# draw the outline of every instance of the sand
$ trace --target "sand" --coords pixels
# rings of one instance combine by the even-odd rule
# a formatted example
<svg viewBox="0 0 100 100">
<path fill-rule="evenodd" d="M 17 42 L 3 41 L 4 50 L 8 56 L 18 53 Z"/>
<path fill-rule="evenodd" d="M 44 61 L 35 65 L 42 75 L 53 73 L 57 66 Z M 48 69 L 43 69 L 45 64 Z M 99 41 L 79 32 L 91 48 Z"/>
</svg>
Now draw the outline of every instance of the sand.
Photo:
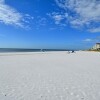
<svg viewBox="0 0 100 100">
<path fill-rule="evenodd" d="M 24 53 L 0 53 L 0 100 L 100 100 L 100 52 L 89 52 L 78 51 L 78 52 L 69 54 L 66 52 L 44 52 Z"/>
</svg>

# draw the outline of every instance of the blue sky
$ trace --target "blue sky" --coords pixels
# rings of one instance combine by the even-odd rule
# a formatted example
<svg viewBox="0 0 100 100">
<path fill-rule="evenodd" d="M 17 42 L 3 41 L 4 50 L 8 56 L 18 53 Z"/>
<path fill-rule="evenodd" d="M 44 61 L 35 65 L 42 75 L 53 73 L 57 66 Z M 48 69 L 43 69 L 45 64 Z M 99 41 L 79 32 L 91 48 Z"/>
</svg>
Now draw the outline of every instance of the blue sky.
<svg viewBox="0 0 100 100">
<path fill-rule="evenodd" d="M 0 48 L 34 48 L 59 49 L 87 49 L 92 47 L 96 42 L 100 42 L 100 1 L 98 0 L 26 0 L 0 0 Z"/>
</svg>

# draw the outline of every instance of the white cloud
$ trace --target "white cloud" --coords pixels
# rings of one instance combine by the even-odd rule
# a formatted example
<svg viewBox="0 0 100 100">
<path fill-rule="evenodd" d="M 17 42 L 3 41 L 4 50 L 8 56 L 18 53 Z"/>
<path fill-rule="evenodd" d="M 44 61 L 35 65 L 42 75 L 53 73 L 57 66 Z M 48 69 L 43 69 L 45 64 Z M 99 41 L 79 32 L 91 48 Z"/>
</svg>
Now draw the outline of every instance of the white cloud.
<svg viewBox="0 0 100 100">
<path fill-rule="evenodd" d="M 0 0 L 0 22 L 5 24 L 8 25 L 12 25 L 24 28 L 26 26 L 24 24 L 28 22 L 26 19 L 29 19 L 30 16 L 29 15 L 25 15 L 25 16 L 17 11 L 17 10 L 5 4 L 5 0 Z M 24 19 L 24 17 L 25 17 L 25 18 Z"/>
<path fill-rule="evenodd" d="M 100 32 L 100 27 L 96 28 L 93 28 L 89 30 L 89 31 L 93 33 L 98 32 Z"/>
<path fill-rule="evenodd" d="M 100 27 L 100 23 L 99 25 L 100 21 L 100 1 L 98 0 L 55 0 L 58 6 L 64 10 L 65 12 L 65 13 L 63 13 L 64 16 L 65 14 L 66 13 L 69 15 L 65 18 L 68 22 L 69 22 L 71 26 L 78 27 L 84 27 L 91 32 L 100 32 L 100 28 L 96 28 L 99 27 Z"/>
<path fill-rule="evenodd" d="M 91 39 L 86 39 L 82 41 L 86 42 L 90 42 L 94 40 Z"/>
<path fill-rule="evenodd" d="M 62 26 L 63 26 L 66 24 L 62 23 L 63 21 L 67 16 L 67 14 L 63 15 L 65 14 L 55 13 L 57 12 L 53 12 L 50 14 L 46 14 L 50 17 L 54 20 L 55 20 L 55 24 Z"/>
<path fill-rule="evenodd" d="M 56 24 L 60 24 L 60 22 L 64 19 L 63 15 L 58 14 L 54 13 L 52 18 L 54 19 Z"/>
<path fill-rule="evenodd" d="M 100 36 L 93 38 L 88 38 L 83 40 L 83 42 L 94 42 L 92 43 L 100 42 Z"/>
<path fill-rule="evenodd" d="M 47 20 L 48 22 L 47 18 L 39 16 L 38 15 L 35 19 L 35 23 L 37 27 L 46 26 L 47 24 Z"/>
</svg>

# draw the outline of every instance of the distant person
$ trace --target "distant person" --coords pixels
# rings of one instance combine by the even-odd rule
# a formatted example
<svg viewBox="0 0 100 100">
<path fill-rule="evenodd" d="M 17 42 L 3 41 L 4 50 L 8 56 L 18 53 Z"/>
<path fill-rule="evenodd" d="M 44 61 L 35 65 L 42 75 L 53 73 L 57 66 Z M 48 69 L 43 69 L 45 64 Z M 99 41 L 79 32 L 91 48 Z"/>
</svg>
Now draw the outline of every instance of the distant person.
<svg viewBox="0 0 100 100">
<path fill-rule="evenodd" d="M 74 49 L 73 51 L 72 49 L 72 53 L 75 53 Z"/>
</svg>

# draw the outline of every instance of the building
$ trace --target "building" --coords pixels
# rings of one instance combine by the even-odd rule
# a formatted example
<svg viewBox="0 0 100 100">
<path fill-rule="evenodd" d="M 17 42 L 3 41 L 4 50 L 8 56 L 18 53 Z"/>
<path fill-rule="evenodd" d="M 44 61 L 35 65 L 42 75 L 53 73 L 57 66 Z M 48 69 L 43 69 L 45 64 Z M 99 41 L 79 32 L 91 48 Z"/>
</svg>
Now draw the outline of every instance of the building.
<svg viewBox="0 0 100 100">
<path fill-rule="evenodd" d="M 100 50 L 100 43 L 96 43 L 93 47 L 92 49 L 95 50 Z"/>
</svg>

